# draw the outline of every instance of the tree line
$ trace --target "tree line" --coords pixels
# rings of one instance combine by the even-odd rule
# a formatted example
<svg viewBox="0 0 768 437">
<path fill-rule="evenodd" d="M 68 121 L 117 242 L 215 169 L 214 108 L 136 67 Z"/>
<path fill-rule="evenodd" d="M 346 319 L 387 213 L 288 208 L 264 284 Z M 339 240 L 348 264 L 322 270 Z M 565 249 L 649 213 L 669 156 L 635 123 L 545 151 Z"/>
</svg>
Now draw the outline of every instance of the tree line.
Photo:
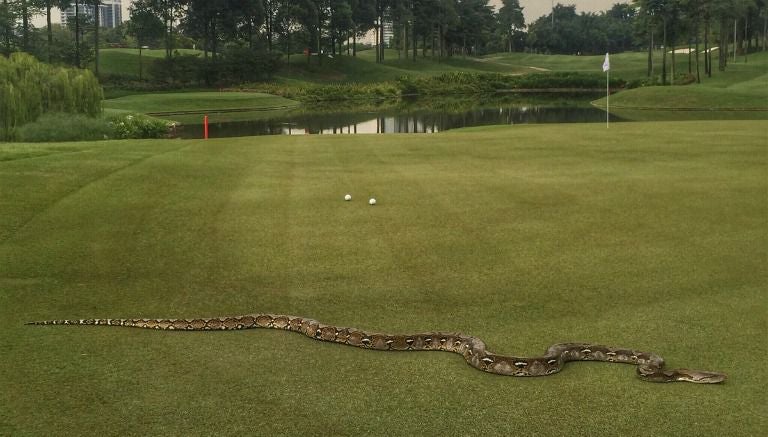
<svg viewBox="0 0 768 437">
<path fill-rule="evenodd" d="M 526 24 L 519 0 L 503 0 L 498 11 L 490 6 L 488 0 L 138 0 L 130 7 L 130 18 L 119 30 L 98 29 L 98 0 L 0 0 L 0 50 L 5 56 L 15 51 L 29 52 L 46 61 L 83 67 L 90 64 L 99 75 L 99 47 L 110 39 L 124 44 L 130 37 L 132 46 L 162 46 L 166 53 L 166 68 L 173 69 L 175 62 L 198 62 L 176 58 L 177 48 L 197 48 L 203 52 L 201 68 L 206 76 L 247 63 L 249 71 L 231 72 L 235 76 L 261 68 L 277 68 L 279 58 L 290 62 L 291 56 L 305 56 L 308 63 L 322 63 L 327 56 L 355 56 L 361 47 L 375 49 L 377 63 L 392 57 L 416 61 L 420 57 L 439 59 L 455 56 L 470 56 L 503 51 L 563 54 L 592 54 L 648 49 L 649 76 L 659 68 L 652 63 L 654 48 L 688 47 L 690 72 L 711 75 L 715 64 L 720 71 L 727 67 L 729 53 L 745 54 L 758 49 L 765 50 L 768 25 L 767 0 L 633 0 L 599 13 L 577 13 L 575 6 L 556 4 L 550 13 Z M 51 10 L 55 8 L 73 7 L 76 15 L 64 26 L 51 25 Z M 31 16 L 46 14 L 48 24 L 42 29 L 33 29 Z M 667 80 L 667 49 L 661 66 L 663 81 Z M 718 46 L 717 59 L 712 59 L 714 46 Z"/>
</svg>

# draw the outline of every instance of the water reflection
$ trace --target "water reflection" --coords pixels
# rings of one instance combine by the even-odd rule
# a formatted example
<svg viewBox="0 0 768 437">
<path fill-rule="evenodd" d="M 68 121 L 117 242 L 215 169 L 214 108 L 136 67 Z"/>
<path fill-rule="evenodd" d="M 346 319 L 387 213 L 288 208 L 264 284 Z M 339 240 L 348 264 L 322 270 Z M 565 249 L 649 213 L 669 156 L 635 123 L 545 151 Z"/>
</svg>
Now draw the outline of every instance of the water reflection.
<svg viewBox="0 0 768 437">
<path fill-rule="evenodd" d="M 209 134 L 212 138 L 223 137 L 265 135 L 350 134 L 405 133 L 435 133 L 457 128 L 485 125 L 547 123 L 572 123 L 605 122 L 605 112 L 597 108 L 583 105 L 566 106 L 512 105 L 499 105 L 490 107 L 474 107 L 458 110 L 454 108 L 421 109 L 411 110 L 406 107 L 390 108 L 373 111 L 346 111 L 330 112 L 301 110 L 266 119 L 220 123 L 212 122 L 209 126 Z M 202 125 L 185 125 L 180 136 L 184 138 L 200 138 L 202 134 Z M 617 121 L 622 119 L 611 115 L 611 120 Z"/>
</svg>

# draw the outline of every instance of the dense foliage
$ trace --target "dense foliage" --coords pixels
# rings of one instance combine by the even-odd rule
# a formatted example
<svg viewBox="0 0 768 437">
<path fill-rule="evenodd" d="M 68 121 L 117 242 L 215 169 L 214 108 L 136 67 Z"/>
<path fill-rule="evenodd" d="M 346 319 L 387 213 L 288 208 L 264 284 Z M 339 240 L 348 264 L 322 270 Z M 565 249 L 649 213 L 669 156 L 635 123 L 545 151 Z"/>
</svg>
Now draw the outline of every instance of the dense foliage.
<svg viewBox="0 0 768 437">
<path fill-rule="evenodd" d="M 94 75 L 89 71 L 56 67 L 42 63 L 26 53 L 14 53 L 8 59 L 0 55 L 0 139 L 10 139 L 16 127 L 35 120 L 42 114 L 48 112 L 57 112 L 89 115 L 94 116 L 101 112 L 102 89 Z"/>
</svg>

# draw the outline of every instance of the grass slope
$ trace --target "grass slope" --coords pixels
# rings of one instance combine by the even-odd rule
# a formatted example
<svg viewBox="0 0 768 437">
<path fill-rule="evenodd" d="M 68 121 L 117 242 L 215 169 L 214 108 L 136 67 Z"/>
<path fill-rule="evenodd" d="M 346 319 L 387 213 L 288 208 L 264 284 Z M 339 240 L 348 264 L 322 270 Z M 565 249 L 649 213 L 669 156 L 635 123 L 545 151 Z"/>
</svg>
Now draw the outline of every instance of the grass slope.
<svg viewBox="0 0 768 437">
<path fill-rule="evenodd" d="M 0 369 L 0 434 L 168 434 L 314 434 L 321 435 L 402 434 L 592 434 L 703 435 L 759 435 L 767 426 L 765 398 L 767 231 L 765 122 L 620 124 L 606 130 L 594 125 L 524 126 L 428 135 L 269 137 L 200 141 L 140 141 L 0 146 L 0 340 L 4 361 Z M 183 317 L 237 314 L 258 311 L 306 315 L 337 324 L 391 332 L 456 330 L 480 336 L 498 353 L 535 354 L 559 340 L 595 341 L 653 351 L 665 356 L 670 366 L 722 370 L 731 376 L 724 386 L 653 385 L 636 379 L 631 365 L 574 362 L 558 375 L 531 379 L 501 377 L 476 371 L 455 354 L 374 352 L 314 341 L 292 333 L 272 331 L 181 333 L 108 328 L 30 327 L 24 321 L 68 317 Z M 379 205 L 367 206 L 367 196 L 377 196 Z"/>
<path fill-rule="evenodd" d="M 138 49 L 123 48 L 100 49 L 100 73 L 106 75 L 120 75 L 118 76 L 138 79 L 139 75 L 139 64 L 140 58 Z M 143 74 L 147 78 L 151 77 L 149 70 L 150 64 L 155 60 L 165 56 L 165 49 L 144 49 L 141 54 L 141 63 L 143 67 Z M 179 53 L 184 54 L 201 54 L 201 51 L 188 49 L 178 49 Z"/>
<path fill-rule="evenodd" d="M 717 109 L 742 109 L 768 111 L 768 52 L 751 55 L 747 63 L 740 57 L 738 62 L 729 64 L 725 73 L 715 72 L 712 78 L 703 78 L 701 84 L 671 87 L 654 87 L 640 88 L 624 91 L 611 97 L 611 106 L 621 115 L 621 110 L 641 108 L 660 109 L 682 109 L 695 108 L 712 110 Z M 594 103 L 599 106 L 604 107 L 606 103 L 604 98 Z M 761 117 L 768 117 L 768 112 Z"/>
</svg>

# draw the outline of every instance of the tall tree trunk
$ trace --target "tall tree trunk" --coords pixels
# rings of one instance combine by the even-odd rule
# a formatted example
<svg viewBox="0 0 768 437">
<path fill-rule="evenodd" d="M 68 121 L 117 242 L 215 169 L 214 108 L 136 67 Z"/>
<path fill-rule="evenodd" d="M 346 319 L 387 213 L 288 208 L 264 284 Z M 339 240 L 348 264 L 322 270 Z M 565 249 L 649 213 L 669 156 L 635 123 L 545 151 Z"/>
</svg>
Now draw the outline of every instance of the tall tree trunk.
<svg viewBox="0 0 768 437">
<path fill-rule="evenodd" d="M 692 74 L 692 49 L 690 41 L 690 37 L 688 40 L 688 73 L 689 75 Z"/>
<path fill-rule="evenodd" d="M 383 18 L 384 20 L 383 10 L 382 13 L 380 17 L 380 50 L 381 54 L 380 58 L 381 62 L 384 62 L 384 50 L 385 44 L 384 33 L 384 25 Z"/>
<path fill-rule="evenodd" d="M 318 17 L 318 21 L 316 29 L 317 42 L 316 40 L 317 47 L 318 61 L 318 65 L 322 65 L 323 57 L 321 41 L 322 30 L 320 17 Z"/>
<path fill-rule="evenodd" d="M 439 54 L 438 59 L 441 60 L 445 55 L 445 47 L 444 30 L 442 22 L 439 26 L 438 43 L 439 41 Z"/>
<path fill-rule="evenodd" d="M 706 17 L 705 21 L 704 42 L 705 68 L 705 73 L 708 77 L 712 77 L 712 67 L 711 51 L 709 45 L 710 23 L 709 17 Z"/>
<path fill-rule="evenodd" d="M 416 27 L 416 25 L 415 18 L 411 26 L 412 33 L 411 37 L 412 45 L 412 60 L 415 62 L 417 58 L 417 36 L 418 38 Z"/>
<path fill-rule="evenodd" d="M 671 65 L 671 83 L 673 86 L 675 82 L 676 66 L 676 53 L 675 55 L 676 47 L 676 43 L 673 38 L 672 44 Z"/>
<path fill-rule="evenodd" d="M 748 55 L 749 51 L 751 48 L 751 37 L 748 37 L 749 25 L 749 15 L 748 13 L 745 17 L 744 24 L 744 40 L 748 40 L 748 44 L 744 44 L 744 60 L 746 64 L 748 61 Z"/>
<path fill-rule="evenodd" d="M 27 0 L 21 0 L 22 26 L 22 51 L 27 52 L 29 47 L 29 15 L 28 11 Z"/>
<path fill-rule="evenodd" d="M 719 62 L 719 71 L 723 72 L 726 68 L 727 57 L 729 49 L 728 36 L 728 24 L 726 18 L 721 18 L 720 25 L 720 45 L 721 45 L 718 58 Z"/>
<path fill-rule="evenodd" d="M 214 64 L 217 64 L 218 52 L 218 36 L 216 22 L 215 13 L 211 20 L 211 57 Z"/>
<path fill-rule="evenodd" d="M 166 0 L 166 6 L 164 10 L 165 40 L 165 54 L 167 59 L 170 59 L 172 54 L 171 51 L 170 21 L 171 23 L 168 1 Z"/>
<path fill-rule="evenodd" d="M 697 19 L 696 26 L 695 46 L 696 54 L 695 52 L 696 73 L 697 83 L 701 83 L 700 67 L 699 54 L 699 40 L 700 36 L 699 32 L 700 28 L 700 24 Z"/>
<path fill-rule="evenodd" d="M 11 38 L 10 38 L 12 30 L 11 26 L 12 24 L 11 20 L 6 20 L 5 25 L 3 30 L 4 48 L 4 53 L 7 57 L 11 52 Z M 3 0 L 3 11 L 7 14 L 9 14 L 8 0 Z"/>
<path fill-rule="evenodd" d="M 52 21 L 51 12 L 52 6 L 49 0 L 46 4 L 46 8 L 47 38 L 47 55 L 48 63 L 52 63 L 52 50 L 53 42 Z"/>
<path fill-rule="evenodd" d="M 650 28 L 649 37 L 648 53 L 647 62 L 647 77 L 651 78 L 653 75 L 653 48 L 654 36 L 652 27 Z"/>
<path fill-rule="evenodd" d="M 272 14 L 271 5 L 267 9 L 266 31 L 267 35 L 267 40 L 268 52 L 272 54 L 273 48 L 273 18 Z"/>
<path fill-rule="evenodd" d="M 733 45 L 733 61 L 735 64 L 737 54 L 741 47 L 741 42 L 738 37 L 737 32 L 738 34 L 738 19 L 734 19 Z"/>
<path fill-rule="evenodd" d="M 209 57 L 210 35 L 210 19 L 206 19 L 204 22 L 203 33 L 203 43 L 204 59 L 207 61 Z"/>
<path fill-rule="evenodd" d="M 667 23 L 666 18 L 662 21 L 663 33 L 663 40 L 662 47 L 663 45 L 662 62 L 662 85 L 667 85 L 667 53 L 668 49 L 667 32 Z"/>
<path fill-rule="evenodd" d="M 99 43 L 100 16 L 100 0 L 96 0 L 93 2 L 94 12 L 94 53 L 95 57 L 94 62 L 95 62 L 94 67 L 96 77 L 99 77 L 99 66 L 100 62 Z"/>
<path fill-rule="evenodd" d="M 431 58 L 434 59 L 435 57 L 435 47 L 437 43 L 436 40 L 436 31 L 437 33 L 436 27 L 434 27 L 432 33 L 432 39 L 430 47 L 431 54 Z"/>
<path fill-rule="evenodd" d="M 252 17 L 248 19 L 247 24 L 248 45 L 249 50 L 253 50 L 253 19 Z"/>
<path fill-rule="evenodd" d="M 79 0 L 75 0 L 75 51 L 76 51 L 75 55 L 75 59 L 76 67 L 80 68 L 80 32 L 79 23 L 80 19 L 79 18 Z"/>
</svg>

